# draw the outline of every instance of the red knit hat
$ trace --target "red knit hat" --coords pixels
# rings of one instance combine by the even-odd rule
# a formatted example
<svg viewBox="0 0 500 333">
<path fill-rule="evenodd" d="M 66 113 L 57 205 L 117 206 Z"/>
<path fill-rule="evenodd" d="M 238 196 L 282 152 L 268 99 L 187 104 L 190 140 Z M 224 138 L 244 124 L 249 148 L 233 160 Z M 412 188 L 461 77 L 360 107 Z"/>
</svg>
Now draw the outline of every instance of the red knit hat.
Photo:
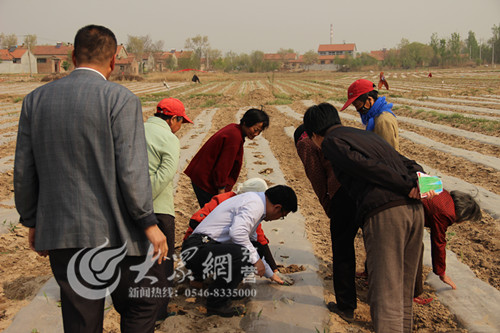
<svg viewBox="0 0 500 333">
<path fill-rule="evenodd" d="M 360 96 L 364 94 L 374 90 L 375 86 L 371 81 L 364 79 L 359 79 L 352 83 L 348 89 L 348 99 L 347 101 L 341 109 L 340 111 L 343 111 L 345 109 Z"/>
</svg>

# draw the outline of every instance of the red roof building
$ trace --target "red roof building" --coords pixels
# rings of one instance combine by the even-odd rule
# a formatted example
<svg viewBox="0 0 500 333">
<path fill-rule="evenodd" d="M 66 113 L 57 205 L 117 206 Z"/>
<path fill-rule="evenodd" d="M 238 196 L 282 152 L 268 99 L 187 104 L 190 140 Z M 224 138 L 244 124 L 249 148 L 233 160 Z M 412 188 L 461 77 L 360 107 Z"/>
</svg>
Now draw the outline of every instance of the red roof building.
<svg viewBox="0 0 500 333">
<path fill-rule="evenodd" d="M 33 53 L 37 60 L 37 65 L 38 73 L 57 73 L 66 72 L 66 69 L 63 68 L 66 67 L 68 71 L 74 67 L 72 62 L 71 55 L 74 48 L 72 44 L 65 44 L 60 42 L 55 45 L 40 45 L 33 47 Z"/>
<path fill-rule="evenodd" d="M 318 50 L 318 59 L 321 64 L 327 64 L 332 63 L 336 57 L 343 58 L 347 56 L 356 57 L 356 51 L 357 51 L 355 43 L 345 43 L 343 44 L 323 44 L 319 45 Z"/>
<path fill-rule="evenodd" d="M 37 73 L 36 58 L 27 48 L 23 46 L 18 47 L 14 46 L 7 49 L 0 49 L 0 73 Z"/>
</svg>

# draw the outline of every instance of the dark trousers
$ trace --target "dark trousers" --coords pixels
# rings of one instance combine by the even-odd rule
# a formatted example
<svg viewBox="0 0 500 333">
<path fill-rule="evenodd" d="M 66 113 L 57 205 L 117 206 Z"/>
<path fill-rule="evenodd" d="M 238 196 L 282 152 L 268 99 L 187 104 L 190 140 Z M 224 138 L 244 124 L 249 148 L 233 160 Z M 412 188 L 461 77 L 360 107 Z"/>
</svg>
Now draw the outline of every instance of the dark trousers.
<svg viewBox="0 0 500 333">
<path fill-rule="evenodd" d="M 196 248 L 194 255 L 188 257 L 185 261 L 186 267 L 192 271 L 195 276 L 204 276 L 213 275 L 214 282 L 208 286 L 209 294 L 207 298 L 207 307 L 215 308 L 229 305 L 230 299 L 228 291 L 234 290 L 243 279 L 244 275 L 244 271 L 253 270 L 253 265 L 248 262 L 247 248 L 236 244 L 225 244 L 219 243 L 201 234 L 193 234 L 187 239 L 183 243 L 182 251 L 189 251 Z M 217 265 L 215 270 L 213 265 L 217 262 L 221 262 L 221 258 L 225 256 L 230 259 L 230 264 Z"/>
<path fill-rule="evenodd" d="M 164 302 L 164 297 L 138 297 L 130 294 L 133 289 L 137 290 L 141 288 L 144 290 L 166 284 L 162 266 L 156 263 L 148 270 L 147 276 L 157 277 L 158 283 L 151 285 L 151 279 L 144 278 L 137 283 L 133 282 L 137 276 L 137 271 L 131 271 L 130 267 L 142 264 L 147 256 L 125 256 L 117 266 L 120 273 L 120 279 L 116 288 L 111 294 L 114 306 L 121 317 L 120 324 L 121 332 L 134 333 L 153 332 L 158 312 Z M 69 333 L 84 333 L 103 332 L 104 298 L 94 300 L 80 296 L 70 285 L 68 279 L 68 266 L 71 259 L 80 249 L 62 249 L 49 251 L 49 258 L 53 274 L 60 288 L 64 332 Z M 75 267 L 76 277 L 81 276 L 78 261 Z"/>
<path fill-rule="evenodd" d="M 212 194 L 207 192 L 203 190 L 199 187 L 193 183 L 192 182 L 192 186 L 195 193 L 197 199 L 201 208 L 212 199 L 212 197 L 216 194 Z"/>
<path fill-rule="evenodd" d="M 169 259 L 163 262 L 161 266 L 163 267 L 163 273 L 166 277 L 165 281 L 165 285 L 161 287 L 171 288 L 173 287 L 174 267 L 174 260 L 173 255 L 175 251 L 175 219 L 172 215 L 166 214 L 155 214 L 159 222 L 158 226 L 165 235 L 167 239 L 168 251 L 167 255 Z M 170 299 L 166 296 L 165 302 L 160 310 L 160 312 L 157 319 L 164 319 L 167 317 L 168 311 L 167 307 Z"/>
<path fill-rule="evenodd" d="M 357 302 L 355 282 L 355 267 L 356 269 L 354 240 L 359 228 L 355 223 L 356 206 L 354 200 L 352 200 L 342 186 L 336 193 L 332 199 L 332 211 L 330 225 L 332 247 L 333 259 L 333 285 L 337 304 L 340 310 L 353 310 L 357 308 Z"/>
</svg>

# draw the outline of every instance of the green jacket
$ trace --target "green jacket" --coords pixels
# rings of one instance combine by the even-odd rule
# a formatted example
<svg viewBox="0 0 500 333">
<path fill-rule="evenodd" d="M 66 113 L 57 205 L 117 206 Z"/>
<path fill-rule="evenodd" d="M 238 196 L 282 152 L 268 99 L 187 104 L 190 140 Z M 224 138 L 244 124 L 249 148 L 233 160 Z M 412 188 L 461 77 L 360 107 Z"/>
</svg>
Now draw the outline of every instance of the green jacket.
<svg viewBox="0 0 500 333">
<path fill-rule="evenodd" d="M 167 214 L 175 216 L 174 205 L 173 180 L 178 168 L 178 164 L 180 156 L 180 145 L 179 140 L 172 132 L 167 122 L 160 118 L 152 116 L 144 123 L 149 165 L 149 173 L 151 181 L 152 189 L 154 213 Z"/>
</svg>

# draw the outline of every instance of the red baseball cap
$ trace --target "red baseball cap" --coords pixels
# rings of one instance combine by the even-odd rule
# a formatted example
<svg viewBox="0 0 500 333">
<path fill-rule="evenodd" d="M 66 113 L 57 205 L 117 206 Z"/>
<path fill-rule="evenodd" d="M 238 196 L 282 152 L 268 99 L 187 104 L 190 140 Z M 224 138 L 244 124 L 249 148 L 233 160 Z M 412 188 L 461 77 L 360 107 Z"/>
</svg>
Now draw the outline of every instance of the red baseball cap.
<svg viewBox="0 0 500 333">
<path fill-rule="evenodd" d="M 341 109 L 340 111 L 343 111 L 345 109 L 360 96 L 373 90 L 374 90 L 375 86 L 371 81 L 364 79 L 359 79 L 352 83 L 348 89 L 348 99 L 347 101 Z"/>
<path fill-rule="evenodd" d="M 157 112 L 160 113 L 171 116 L 179 116 L 183 117 L 183 123 L 194 123 L 187 117 L 183 103 L 179 100 L 175 98 L 165 98 L 160 101 L 157 106 Z"/>
</svg>

